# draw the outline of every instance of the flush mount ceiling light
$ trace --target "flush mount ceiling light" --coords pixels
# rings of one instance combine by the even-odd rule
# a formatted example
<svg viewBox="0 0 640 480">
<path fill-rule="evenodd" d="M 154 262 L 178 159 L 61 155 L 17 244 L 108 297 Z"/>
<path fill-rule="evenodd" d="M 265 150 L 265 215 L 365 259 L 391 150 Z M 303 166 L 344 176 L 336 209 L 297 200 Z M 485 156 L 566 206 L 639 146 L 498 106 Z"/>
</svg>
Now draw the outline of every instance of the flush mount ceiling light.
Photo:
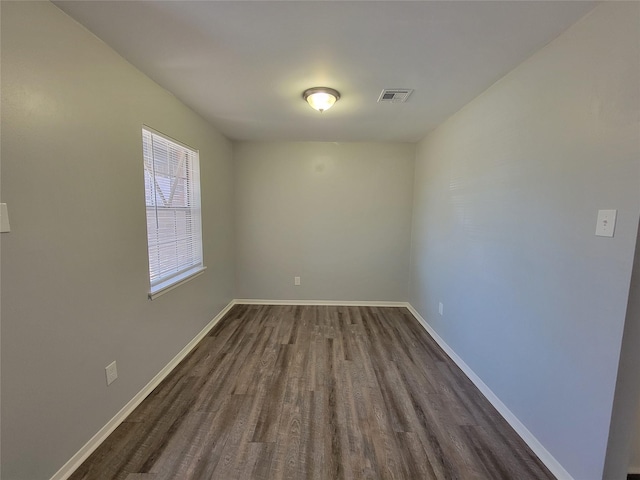
<svg viewBox="0 0 640 480">
<path fill-rule="evenodd" d="M 340 98 L 340 93 L 335 89 L 324 87 L 315 87 L 305 90 L 303 93 L 304 100 L 308 102 L 311 107 L 321 112 L 322 112 L 332 107 L 335 102 Z"/>
</svg>

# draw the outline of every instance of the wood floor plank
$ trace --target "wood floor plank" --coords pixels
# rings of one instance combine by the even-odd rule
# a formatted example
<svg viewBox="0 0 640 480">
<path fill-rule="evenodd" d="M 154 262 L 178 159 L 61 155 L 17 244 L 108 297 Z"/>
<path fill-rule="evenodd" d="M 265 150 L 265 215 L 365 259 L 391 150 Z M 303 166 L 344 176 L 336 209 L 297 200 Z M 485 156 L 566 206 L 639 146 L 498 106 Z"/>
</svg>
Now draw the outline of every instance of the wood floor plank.
<svg viewBox="0 0 640 480">
<path fill-rule="evenodd" d="M 184 423 L 183 430 L 174 436 L 174 444 L 165 451 L 148 470 L 152 473 L 156 473 L 161 480 L 182 478 L 197 479 L 206 479 L 210 477 L 219 460 L 223 448 L 236 417 L 241 404 L 228 396 L 216 412 L 202 412 L 194 411 L 190 412 Z"/>
<path fill-rule="evenodd" d="M 275 456 L 271 464 L 271 473 L 269 478 L 278 479 L 291 479 L 297 477 L 299 467 L 302 412 L 302 397 L 306 392 L 298 385 L 302 382 L 299 376 L 289 376 L 287 384 L 277 431 L 277 436 Z"/>
<path fill-rule="evenodd" d="M 238 402 L 240 407 L 230 430 L 216 467 L 212 474 L 213 478 L 239 479 L 243 464 L 245 462 L 249 452 L 249 442 L 253 434 L 257 422 L 257 418 L 261 405 L 264 401 L 265 397 L 265 392 L 261 390 L 257 395 L 233 395 L 233 401 Z"/>
<path fill-rule="evenodd" d="M 405 308 L 383 307 L 236 305 L 92 455 L 74 473 L 69 480 L 273 480 L 450 479 L 473 480 L 545 480 L 554 478 L 538 458 Z"/>
<path fill-rule="evenodd" d="M 379 458 L 377 454 L 381 451 L 377 451 L 373 428 L 373 412 L 370 404 L 368 392 L 370 388 L 370 382 L 367 378 L 366 370 L 359 365 L 351 365 L 350 372 L 352 391 L 352 398 L 354 403 L 355 411 L 353 415 L 354 421 L 352 428 L 358 432 L 358 436 L 362 443 L 357 447 L 352 448 L 352 450 L 362 452 L 362 456 L 361 460 L 364 465 L 364 470 L 361 472 L 365 478 L 376 478 L 379 471 Z"/>
<path fill-rule="evenodd" d="M 413 479 L 418 479 L 433 480 L 438 478 L 429 461 L 424 461 L 427 456 L 417 434 L 410 432 L 397 432 L 398 443 L 406 471 L 406 478 Z"/>
<path fill-rule="evenodd" d="M 260 412 L 252 440 L 253 442 L 270 443 L 277 441 L 277 429 L 282 411 L 287 382 L 287 371 L 290 363 L 291 351 L 291 347 L 287 344 L 280 345 L 273 372 L 270 376 L 267 386 L 269 393 Z"/>
<path fill-rule="evenodd" d="M 248 476 L 241 477 L 242 479 L 263 480 L 269 480 L 270 467 L 272 462 L 275 449 L 275 443 L 259 443 L 253 442 L 249 445 L 253 448 L 257 450 L 257 459 L 253 468 Z"/>
</svg>

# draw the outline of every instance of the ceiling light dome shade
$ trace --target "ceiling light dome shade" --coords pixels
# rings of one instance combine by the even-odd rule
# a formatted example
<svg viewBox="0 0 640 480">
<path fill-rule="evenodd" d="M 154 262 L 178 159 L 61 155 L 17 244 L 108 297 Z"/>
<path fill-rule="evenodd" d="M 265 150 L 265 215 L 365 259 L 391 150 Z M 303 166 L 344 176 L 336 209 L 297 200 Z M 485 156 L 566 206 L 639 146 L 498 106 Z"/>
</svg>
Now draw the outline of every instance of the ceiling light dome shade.
<svg viewBox="0 0 640 480">
<path fill-rule="evenodd" d="M 321 112 L 322 112 L 332 107 L 335 102 L 340 98 L 340 94 L 337 90 L 325 87 L 314 87 L 303 92 L 303 97 L 309 104 L 313 108 Z"/>
</svg>

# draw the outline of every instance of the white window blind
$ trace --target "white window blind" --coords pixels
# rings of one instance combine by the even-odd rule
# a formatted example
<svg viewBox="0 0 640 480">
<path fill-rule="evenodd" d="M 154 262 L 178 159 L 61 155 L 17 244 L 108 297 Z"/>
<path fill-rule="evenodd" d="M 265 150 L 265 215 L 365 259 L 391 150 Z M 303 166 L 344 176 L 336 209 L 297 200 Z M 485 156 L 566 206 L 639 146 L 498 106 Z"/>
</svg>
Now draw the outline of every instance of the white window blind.
<svg viewBox="0 0 640 480">
<path fill-rule="evenodd" d="M 200 194 L 199 163 L 198 152 L 191 149 L 153 131 L 143 128 L 143 150 L 149 265 L 150 287 L 150 297 L 170 288 L 203 270 Z"/>
</svg>

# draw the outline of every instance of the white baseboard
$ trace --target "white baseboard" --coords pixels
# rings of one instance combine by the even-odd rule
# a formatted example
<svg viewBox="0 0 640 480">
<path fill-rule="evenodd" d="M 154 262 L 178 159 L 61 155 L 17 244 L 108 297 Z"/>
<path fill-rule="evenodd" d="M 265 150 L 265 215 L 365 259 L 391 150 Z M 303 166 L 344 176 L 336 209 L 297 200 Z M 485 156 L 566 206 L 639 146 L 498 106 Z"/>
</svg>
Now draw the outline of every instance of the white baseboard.
<svg viewBox="0 0 640 480">
<path fill-rule="evenodd" d="M 428 333 L 457 365 L 496 409 L 516 432 L 554 475 L 560 480 L 575 480 L 564 468 L 546 449 L 525 426 L 475 373 L 453 350 L 437 333 L 415 309 L 412 305 L 408 304 L 409 310 Z"/>
<path fill-rule="evenodd" d="M 66 480 L 86 459 L 127 417 L 161 382 L 193 349 L 206 335 L 211 329 L 215 325 L 219 322 L 235 303 L 233 300 L 200 331 L 140 392 L 139 392 L 102 428 L 68 461 L 52 476 L 50 480 Z"/>
<path fill-rule="evenodd" d="M 327 300 L 279 300 L 257 299 L 236 299 L 234 303 L 239 304 L 276 305 L 297 305 L 304 306 L 308 305 L 313 306 L 365 306 L 388 307 L 409 307 L 408 302 L 380 301 L 359 301 Z"/>
</svg>

